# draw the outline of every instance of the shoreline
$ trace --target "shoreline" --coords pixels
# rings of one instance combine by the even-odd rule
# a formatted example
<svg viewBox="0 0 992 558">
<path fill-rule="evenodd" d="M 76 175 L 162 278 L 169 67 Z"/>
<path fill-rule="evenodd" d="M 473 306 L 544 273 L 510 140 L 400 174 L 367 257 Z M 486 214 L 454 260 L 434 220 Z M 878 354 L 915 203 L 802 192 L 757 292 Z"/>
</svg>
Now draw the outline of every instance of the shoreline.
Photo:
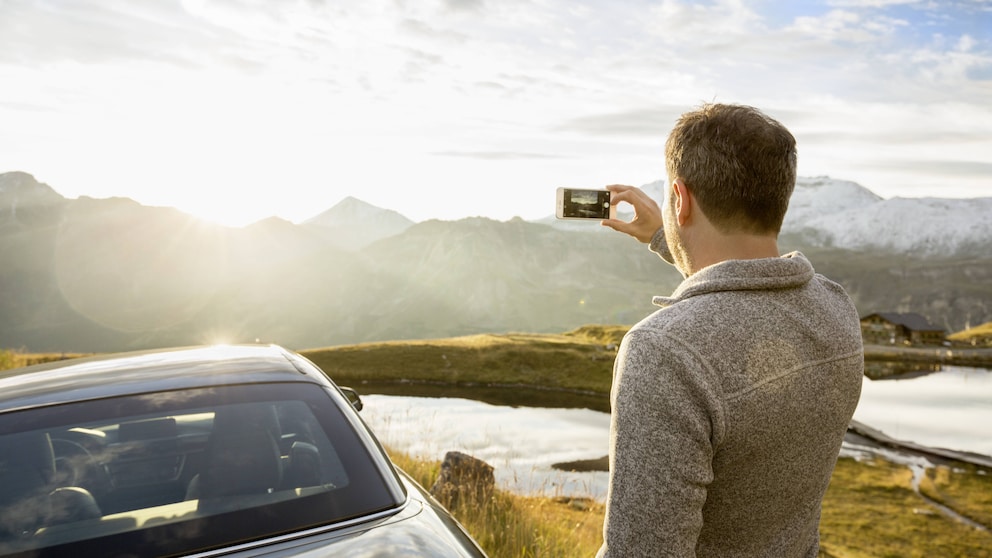
<svg viewBox="0 0 992 558">
<path fill-rule="evenodd" d="M 921 456 L 940 462 L 952 462 L 967 463 L 987 470 L 992 471 L 992 456 L 937 447 L 925 446 L 914 442 L 895 439 L 878 430 L 852 419 L 848 428 L 848 436 L 853 434 L 878 446 L 909 454 Z M 608 472 L 608 455 L 600 458 L 565 462 L 552 464 L 553 469 L 572 472 Z"/>
<path fill-rule="evenodd" d="M 923 364 L 967 366 L 992 368 L 992 348 L 979 348 L 934 346 L 924 347 L 903 347 L 891 345 L 864 344 L 864 357 L 866 362 L 910 362 Z"/>
<path fill-rule="evenodd" d="M 992 471 L 992 456 L 977 453 L 923 445 L 910 441 L 896 439 L 874 428 L 855 420 L 851 420 L 848 429 L 848 433 L 856 434 L 881 446 L 939 460 L 946 460 L 966 463 Z"/>
<path fill-rule="evenodd" d="M 571 408 L 582 408 L 609 413 L 609 396 L 603 393 L 548 387 L 537 387 L 521 384 L 476 383 L 472 382 L 455 384 L 442 382 L 410 381 L 360 382 L 351 385 L 361 393 L 370 394 L 430 397 L 459 397 L 496 405 Z M 992 472 L 992 456 L 977 453 L 923 445 L 915 442 L 897 439 L 858 421 L 852 420 L 848 427 L 848 436 L 853 435 L 883 447 L 940 461 L 953 461 L 970 464 Z M 551 465 L 553 469 L 564 471 L 587 472 L 608 471 L 608 455 L 597 458 L 555 463 Z M 920 373 L 909 373 L 908 377 Z"/>
</svg>

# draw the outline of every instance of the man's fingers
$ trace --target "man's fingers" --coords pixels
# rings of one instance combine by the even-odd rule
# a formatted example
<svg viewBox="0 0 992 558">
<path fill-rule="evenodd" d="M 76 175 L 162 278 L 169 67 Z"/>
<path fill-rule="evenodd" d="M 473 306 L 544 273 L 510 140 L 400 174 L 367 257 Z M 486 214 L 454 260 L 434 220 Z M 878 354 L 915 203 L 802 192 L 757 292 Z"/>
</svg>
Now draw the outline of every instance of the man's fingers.
<svg viewBox="0 0 992 558">
<path fill-rule="evenodd" d="M 634 215 L 630 222 L 617 219 L 606 219 L 601 221 L 601 225 L 609 227 L 619 232 L 629 235 L 642 242 L 648 243 L 656 231 L 663 226 L 663 219 L 659 204 L 641 189 L 636 187 L 624 185 L 610 185 L 605 188 L 611 192 L 611 204 L 616 205 L 623 202 L 629 203 L 634 209 Z"/>
<path fill-rule="evenodd" d="M 616 202 L 626 202 L 631 203 L 631 199 L 637 198 L 639 193 L 642 193 L 640 189 L 632 186 L 620 185 L 610 185 L 605 188 L 611 192 L 611 201 Z"/>
<path fill-rule="evenodd" d="M 606 219 L 601 221 L 601 225 L 609 227 L 621 233 L 630 234 L 630 225 L 628 222 L 617 219 Z"/>
<path fill-rule="evenodd" d="M 612 192 L 622 192 L 634 189 L 636 189 L 635 187 L 626 185 L 613 184 L 615 185 L 609 185 L 605 187 Z"/>
<path fill-rule="evenodd" d="M 625 202 L 634 206 L 635 208 L 647 206 L 657 206 L 657 202 L 641 189 L 636 187 L 623 185 L 610 185 L 605 188 L 611 192 L 611 203 L 615 203 Z"/>
</svg>

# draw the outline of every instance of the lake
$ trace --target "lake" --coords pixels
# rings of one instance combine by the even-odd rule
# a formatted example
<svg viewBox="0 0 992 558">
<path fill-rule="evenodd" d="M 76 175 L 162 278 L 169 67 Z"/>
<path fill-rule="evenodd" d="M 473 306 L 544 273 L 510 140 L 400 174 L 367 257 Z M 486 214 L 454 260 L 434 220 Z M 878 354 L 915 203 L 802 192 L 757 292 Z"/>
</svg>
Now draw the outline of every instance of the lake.
<svg viewBox="0 0 992 558">
<path fill-rule="evenodd" d="M 861 401 L 854 415 L 855 419 L 900 440 L 915 442 L 927 446 L 966 451 L 992 456 L 992 371 L 987 369 L 949 366 L 938 372 L 905 379 L 864 380 Z"/>
<path fill-rule="evenodd" d="M 601 501 L 605 499 L 608 476 L 605 472 L 566 472 L 553 469 L 555 463 L 601 458 L 608 453 L 609 414 L 600 410 L 494 404 L 467 398 L 463 391 L 460 397 L 363 394 L 364 408 L 361 414 L 384 444 L 393 449 L 419 457 L 440 461 L 448 450 L 462 451 L 479 458 L 494 466 L 498 487 L 518 493 L 557 496 L 590 497 Z M 864 380 L 862 396 L 854 418 L 895 438 L 930 446 L 992 455 L 992 440 L 988 425 L 992 424 L 992 370 L 946 366 L 942 371 L 903 379 Z M 844 453 L 859 455 L 876 450 L 860 446 L 854 447 L 845 442 Z M 876 451 L 889 459 L 899 459 L 891 450 Z"/>
</svg>

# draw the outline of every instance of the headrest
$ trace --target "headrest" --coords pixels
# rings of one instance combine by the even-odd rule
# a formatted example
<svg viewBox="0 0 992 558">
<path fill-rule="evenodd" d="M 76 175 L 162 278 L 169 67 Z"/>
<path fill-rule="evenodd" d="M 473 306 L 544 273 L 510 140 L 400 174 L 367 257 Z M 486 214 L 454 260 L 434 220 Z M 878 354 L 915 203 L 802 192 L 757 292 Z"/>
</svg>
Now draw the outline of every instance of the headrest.
<svg viewBox="0 0 992 558">
<path fill-rule="evenodd" d="M 0 474 L 9 479 L 14 475 L 18 484 L 33 486 L 45 486 L 53 480 L 55 471 L 55 459 L 50 437 L 47 433 L 35 432 L 28 432 L 0 436 Z"/>
</svg>

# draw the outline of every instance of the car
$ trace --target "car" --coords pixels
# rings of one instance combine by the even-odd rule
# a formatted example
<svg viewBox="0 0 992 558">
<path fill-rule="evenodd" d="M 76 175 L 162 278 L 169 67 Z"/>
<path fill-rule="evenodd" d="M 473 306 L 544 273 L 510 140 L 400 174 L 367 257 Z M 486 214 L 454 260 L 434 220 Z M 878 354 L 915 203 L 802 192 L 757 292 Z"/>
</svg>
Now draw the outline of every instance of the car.
<svg viewBox="0 0 992 558">
<path fill-rule="evenodd" d="M 31 366 L 0 373 L 0 556 L 135 556 L 429 556 L 484 557 L 484 551 L 438 501 L 392 462 L 358 412 L 362 401 L 352 389 L 338 386 L 321 369 L 299 354 L 272 344 L 191 347 L 104 355 Z"/>
</svg>

